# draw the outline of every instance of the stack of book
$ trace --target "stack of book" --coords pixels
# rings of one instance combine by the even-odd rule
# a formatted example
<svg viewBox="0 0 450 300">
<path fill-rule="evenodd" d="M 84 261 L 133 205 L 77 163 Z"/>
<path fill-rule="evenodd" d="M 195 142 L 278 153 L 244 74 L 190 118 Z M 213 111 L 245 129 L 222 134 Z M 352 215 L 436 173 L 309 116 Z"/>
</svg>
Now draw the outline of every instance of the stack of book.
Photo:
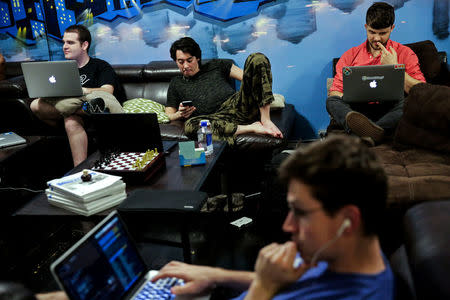
<svg viewBox="0 0 450 300">
<path fill-rule="evenodd" d="M 46 192 L 47 197 L 50 204 L 60 207 L 85 216 L 89 216 L 119 204 L 126 198 L 125 184 L 120 176 L 116 176 L 89 170 L 81 172 L 47 182 L 48 188 Z M 85 175 L 83 180 L 81 175 Z"/>
</svg>

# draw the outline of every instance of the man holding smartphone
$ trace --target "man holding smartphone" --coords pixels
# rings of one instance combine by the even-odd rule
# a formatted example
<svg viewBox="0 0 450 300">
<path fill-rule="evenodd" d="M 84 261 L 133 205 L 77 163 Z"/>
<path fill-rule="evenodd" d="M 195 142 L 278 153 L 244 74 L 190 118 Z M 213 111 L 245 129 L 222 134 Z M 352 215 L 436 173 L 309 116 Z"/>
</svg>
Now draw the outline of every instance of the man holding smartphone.
<svg viewBox="0 0 450 300">
<path fill-rule="evenodd" d="M 185 37 L 173 42 L 170 51 L 171 57 L 177 64 L 182 74 L 172 79 L 168 90 L 166 112 L 171 120 L 185 120 L 185 135 L 194 137 L 199 127 L 200 120 L 207 119 L 211 122 L 214 139 L 225 140 L 230 144 L 234 143 L 235 136 L 246 133 L 255 133 L 269 135 L 279 138 L 283 137 L 282 133 L 270 119 L 270 103 L 274 100 L 272 92 L 272 78 L 269 59 L 260 53 L 251 54 L 247 59 L 243 70 L 239 68 L 230 62 L 219 60 L 213 60 L 205 64 L 201 64 L 201 50 L 199 46 L 192 38 Z M 242 81 L 241 89 L 237 92 L 228 84 L 229 77 Z"/>
<path fill-rule="evenodd" d="M 193 101 L 182 101 L 182 105 L 186 107 L 190 107 L 193 106 Z"/>
</svg>

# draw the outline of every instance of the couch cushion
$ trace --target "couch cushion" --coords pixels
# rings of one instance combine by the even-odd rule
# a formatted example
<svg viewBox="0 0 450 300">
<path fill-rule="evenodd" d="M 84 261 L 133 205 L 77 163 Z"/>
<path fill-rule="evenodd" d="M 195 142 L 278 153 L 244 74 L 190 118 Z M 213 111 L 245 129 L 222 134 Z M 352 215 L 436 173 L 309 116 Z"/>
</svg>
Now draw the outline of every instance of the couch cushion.
<svg viewBox="0 0 450 300">
<path fill-rule="evenodd" d="M 270 109 L 272 110 L 277 109 L 281 109 L 285 107 L 285 97 L 283 95 L 274 93 L 273 96 L 274 96 L 274 100 L 270 105 Z"/>
<path fill-rule="evenodd" d="M 0 90 L 2 99 L 11 98 L 28 98 L 28 94 L 23 76 L 16 76 L 18 77 L 14 77 L 3 80 L 0 81 Z"/>
<path fill-rule="evenodd" d="M 400 148 L 405 145 L 416 146 L 450 154 L 450 87 L 422 83 L 414 86 L 405 102 L 404 110 L 404 114 L 397 127 L 394 139 L 395 145 Z"/>
<path fill-rule="evenodd" d="M 440 72 L 441 67 L 441 63 L 439 57 L 438 52 L 433 42 L 429 40 L 423 41 L 404 45 L 412 49 L 417 56 L 419 60 L 420 67 L 427 81 L 432 81 Z"/>
<path fill-rule="evenodd" d="M 391 145 L 383 144 L 372 148 L 380 159 L 388 176 L 388 205 L 393 206 L 408 207 L 413 203 L 424 201 L 450 199 L 450 155 L 442 154 L 422 149 L 413 149 L 402 151 L 396 151 Z"/>
</svg>

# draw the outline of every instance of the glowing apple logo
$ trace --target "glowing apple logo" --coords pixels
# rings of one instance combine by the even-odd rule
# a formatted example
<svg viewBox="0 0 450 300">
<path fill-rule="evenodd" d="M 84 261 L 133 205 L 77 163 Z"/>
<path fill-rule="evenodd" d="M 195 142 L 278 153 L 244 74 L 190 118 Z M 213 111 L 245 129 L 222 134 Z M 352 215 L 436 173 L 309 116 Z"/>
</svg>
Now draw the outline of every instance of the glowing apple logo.
<svg viewBox="0 0 450 300">
<path fill-rule="evenodd" d="M 374 80 L 370 82 L 369 85 L 371 88 L 376 88 L 377 86 L 377 82 Z"/>
<path fill-rule="evenodd" d="M 54 75 L 53 74 L 50 78 L 49 76 L 49 82 L 53 84 L 56 83 L 56 79 Z"/>
</svg>

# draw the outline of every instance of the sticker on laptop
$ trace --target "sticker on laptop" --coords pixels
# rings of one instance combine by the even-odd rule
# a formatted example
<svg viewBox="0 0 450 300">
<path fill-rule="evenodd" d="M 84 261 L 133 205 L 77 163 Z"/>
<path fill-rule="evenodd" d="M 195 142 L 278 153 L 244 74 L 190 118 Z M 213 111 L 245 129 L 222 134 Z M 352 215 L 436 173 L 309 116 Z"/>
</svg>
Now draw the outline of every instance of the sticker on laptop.
<svg viewBox="0 0 450 300">
<path fill-rule="evenodd" d="M 395 64 L 394 67 L 394 69 L 405 69 L 405 65 L 403 64 Z"/>
<path fill-rule="evenodd" d="M 352 72 L 352 70 L 348 67 L 343 67 L 343 73 L 345 76 L 349 76 Z"/>
</svg>

